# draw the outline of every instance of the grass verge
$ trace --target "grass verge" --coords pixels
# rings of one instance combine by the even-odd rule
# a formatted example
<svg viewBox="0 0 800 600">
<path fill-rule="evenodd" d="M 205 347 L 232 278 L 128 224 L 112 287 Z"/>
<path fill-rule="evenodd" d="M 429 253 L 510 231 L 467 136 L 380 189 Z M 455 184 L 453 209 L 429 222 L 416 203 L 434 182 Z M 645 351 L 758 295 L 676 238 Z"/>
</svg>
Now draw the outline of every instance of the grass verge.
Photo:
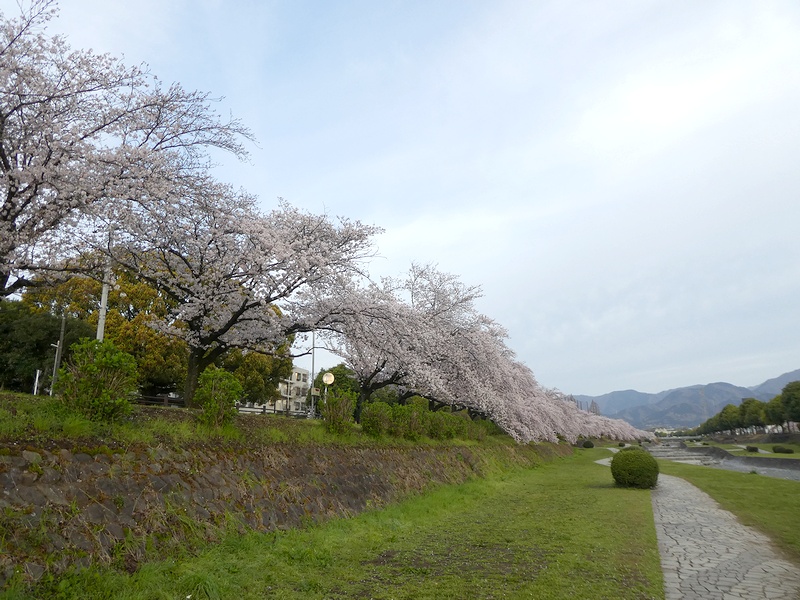
<svg viewBox="0 0 800 600">
<path fill-rule="evenodd" d="M 222 543 L 207 548 L 197 556 L 147 564 L 134 574 L 93 568 L 67 576 L 40 594 L 53 598 L 140 598 L 335 599 L 339 598 L 410 599 L 448 598 L 635 599 L 663 598 L 661 573 L 649 492 L 615 487 L 608 469 L 592 462 L 608 454 L 604 449 L 579 450 L 574 455 L 535 469 L 519 470 L 457 486 L 449 486 L 390 507 L 346 520 L 337 520 L 303 529 L 264 534 L 232 535 Z M 27 598 L 10 591 L 4 598 Z"/>
<path fill-rule="evenodd" d="M 724 508 L 737 516 L 742 523 L 756 527 L 768 536 L 795 560 L 800 562 L 800 512 L 797 508 L 797 498 L 800 498 L 800 482 L 763 476 L 752 473 L 743 473 L 661 460 L 659 464 L 662 473 L 673 475 L 683 478 L 708 494 Z"/>
<path fill-rule="evenodd" d="M 358 425 L 353 424 L 343 433 L 335 434 L 327 432 L 321 420 L 298 419 L 272 414 L 239 414 L 230 426 L 209 428 L 198 423 L 196 410 L 135 405 L 131 414 L 119 423 L 95 423 L 68 408 L 56 398 L 4 392 L 0 391 L 0 447 L 35 447 L 50 449 L 60 446 L 71 447 L 75 445 L 91 446 L 104 445 L 113 449 L 128 448 L 132 446 L 162 446 L 179 449 L 191 444 L 221 444 L 253 446 L 278 443 L 302 444 L 371 445 L 436 445 L 515 444 L 508 435 L 487 435 L 478 442 L 474 439 L 433 440 L 425 437 L 414 441 L 395 438 L 375 439 L 363 433 Z"/>
</svg>

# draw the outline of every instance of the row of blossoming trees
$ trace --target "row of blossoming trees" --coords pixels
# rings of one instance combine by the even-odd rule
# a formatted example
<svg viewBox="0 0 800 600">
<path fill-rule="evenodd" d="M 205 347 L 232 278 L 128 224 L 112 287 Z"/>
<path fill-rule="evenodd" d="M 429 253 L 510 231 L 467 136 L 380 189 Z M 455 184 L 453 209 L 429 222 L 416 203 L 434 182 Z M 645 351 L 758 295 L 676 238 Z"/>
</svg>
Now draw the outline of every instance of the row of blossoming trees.
<svg viewBox="0 0 800 600">
<path fill-rule="evenodd" d="M 648 435 L 624 423 L 583 412 L 557 391 L 543 388 L 506 345 L 506 333 L 497 323 L 475 311 L 474 302 L 481 292 L 430 266 L 412 266 L 406 278 L 369 282 L 364 261 L 375 253 L 371 240 L 381 230 L 357 221 L 310 214 L 282 202 L 271 212 L 262 212 L 253 196 L 216 180 L 211 173 L 210 150 L 223 150 L 243 160 L 251 133 L 237 119 L 221 120 L 208 94 L 186 91 L 179 85 L 165 86 L 144 67 L 129 67 L 113 57 L 70 48 L 62 38 L 47 36 L 45 27 L 57 10 L 53 0 L 34 0 L 14 19 L 0 14 L 0 193 L 0 295 L 7 297 L 25 289 L 77 275 L 102 279 L 112 266 L 129 272 L 159 291 L 169 309 L 151 320 L 150 327 L 186 342 L 189 353 L 185 397 L 191 402 L 200 373 L 232 348 L 273 353 L 292 335 L 321 331 L 329 348 L 341 356 L 356 373 L 362 388 L 356 414 L 374 391 L 392 384 L 404 395 L 421 395 L 437 406 L 460 407 L 490 417 L 520 442 L 606 436 L 625 440 Z"/>
</svg>

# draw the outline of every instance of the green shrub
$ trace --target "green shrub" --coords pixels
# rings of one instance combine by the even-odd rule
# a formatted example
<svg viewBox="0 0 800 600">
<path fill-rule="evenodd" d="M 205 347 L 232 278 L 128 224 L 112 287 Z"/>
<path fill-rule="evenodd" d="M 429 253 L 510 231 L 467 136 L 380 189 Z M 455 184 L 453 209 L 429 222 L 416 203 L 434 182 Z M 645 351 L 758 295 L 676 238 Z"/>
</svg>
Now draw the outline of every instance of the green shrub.
<svg viewBox="0 0 800 600">
<path fill-rule="evenodd" d="M 481 441 L 488 436 L 505 433 L 494 422 L 484 419 L 472 420 L 466 411 L 452 412 L 448 410 L 429 411 L 427 402 L 424 398 L 414 397 L 405 405 L 391 405 L 381 402 L 374 402 L 366 405 L 362 413 L 361 424 L 363 432 L 376 438 L 385 435 L 417 441 L 424 436 L 438 440 L 444 440 L 457 438 Z"/>
<path fill-rule="evenodd" d="M 426 420 L 427 429 L 426 433 L 429 438 L 440 440 L 456 438 L 456 433 L 454 420 L 459 420 L 458 417 L 454 417 L 451 413 L 437 411 L 429 414 Z"/>
<path fill-rule="evenodd" d="M 746 451 L 748 452 L 757 453 L 759 452 L 759 448 L 755 446 L 748 446 L 750 445 L 746 446 Z"/>
<path fill-rule="evenodd" d="M 326 430 L 330 433 L 337 434 L 342 434 L 348 431 L 353 420 L 353 410 L 356 400 L 356 396 L 354 392 L 343 390 L 337 390 L 331 392 L 327 397 L 321 412 L 324 420 Z"/>
<path fill-rule="evenodd" d="M 625 442 L 619 442 L 619 447 L 625 447 Z"/>
<path fill-rule="evenodd" d="M 447 412 L 438 411 L 429 413 L 428 418 L 428 436 L 435 439 L 451 439 L 455 438 L 480 440 L 484 439 L 491 430 L 493 423 L 480 419 L 473 421 L 466 412 Z"/>
<path fill-rule="evenodd" d="M 411 408 L 404 405 L 391 405 L 391 422 L 389 434 L 394 437 L 405 438 L 408 430 Z"/>
<path fill-rule="evenodd" d="M 66 366 L 59 371 L 59 378 L 56 387 L 64 403 L 93 421 L 116 421 L 130 413 L 132 409 L 131 401 L 137 395 L 137 366 L 134 357 L 118 349 L 110 341 L 84 340 L 71 346 L 72 354 Z"/>
<path fill-rule="evenodd" d="M 243 387 L 234 374 L 212 366 L 204 371 L 199 378 L 198 387 L 194 398 L 202 410 L 199 419 L 201 423 L 211 426 L 223 426 L 231 423 L 237 414 L 236 404 L 243 397 Z"/>
<path fill-rule="evenodd" d="M 365 406 L 361 416 L 361 425 L 364 433 L 373 437 L 380 437 L 388 434 L 390 430 L 392 422 L 392 409 L 390 405 L 384 402 L 373 402 Z"/>
<path fill-rule="evenodd" d="M 392 424 L 390 432 L 392 436 L 404 438 L 414 441 L 419 440 L 426 432 L 426 418 L 429 413 L 418 405 L 394 405 L 392 408 Z"/>
<path fill-rule="evenodd" d="M 587 440 L 583 442 L 582 447 L 585 448 L 592 448 L 594 447 L 594 443 L 590 440 Z"/>
<path fill-rule="evenodd" d="M 773 446 L 772 451 L 775 453 L 792 454 L 794 453 L 794 449 L 785 446 L 779 445 L 775 445 L 777 446 Z"/>
<path fill-rule="evenodd" d="M 636 448 L 629 452 L 627 448 L 616 453 L 611 462 L 611 473 L 616 483 L 621 486 L 647 489 L 656 486 L 659 470 L 658 464 L 651 454 L 646 451 Z"/>
<path fill-rule="evenodd" d="M 429 404 L 428 400 L 420 396 L 413 396 L 407 400 L 406 404 L 415 408 L 423 412 L 429 412 Z"/>
</svg>

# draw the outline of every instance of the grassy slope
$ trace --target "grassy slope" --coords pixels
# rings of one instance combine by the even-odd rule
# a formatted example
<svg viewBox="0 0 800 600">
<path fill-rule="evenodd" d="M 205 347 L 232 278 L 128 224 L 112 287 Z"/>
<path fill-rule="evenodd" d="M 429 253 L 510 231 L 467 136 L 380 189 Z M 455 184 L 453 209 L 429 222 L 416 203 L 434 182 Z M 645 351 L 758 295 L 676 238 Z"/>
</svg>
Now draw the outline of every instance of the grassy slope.
<svg viewBox="0 0 800 600">
<path fill-rule="evenodd" d="M 234 423 L 223 427 L 211 428 L 200 425 L 197 420 L 197 412 L 181 408 L 134 406 L 130 416 L 117 423 L 94 423 L 64 406 L 56 399 L 45 396 L 34 396 L 0 391 L 0 451 L 16 452 L 25 447 L 48 449 L 63 447 L 95 448 L 105 446 L 114 450 L 161 445 L 168 448 L 182 448 L 207 444 L 243 444 L 250 448 L 265 444 L 279 443 L 357 445 L 407 445 L 476 444 L 475 438 L 439 441 L 426 438 L 414 441 L 394 438 L 375 440 L 364 434 L 355 424 L 346 432 L 339 434 L 327 433 L 321 420 L 296 419 L 274 414 L 241 414 L 236 417 Z M 485 437 L 481 443 L 516 445 L 508 435 L 485 435 L 485 428 L 471 427 L 473 437 Z"/>
<path fill-rule="evenodd" d="M 379 511 L 302 530 L 235 536 L 197 556 L 147 565 L 135 574 L 89 571 L 62 581 L 60 589 L 47 590 L 49 598 L 99 597 L 130 598 L 284 598 L 288 599 L 339 598 L 452 598 L 631 599 L 664 598 L 649 492 L 614 487 L 608 469 L 592 462 L 609 454 L 605 450 L 579 450 L 576 455 L 535 469 L 522 470 L 459 486 L 448 487 Z"/>
<path fill-rule="evenodd" d="M 191 598 L 345 598 L 526 597 L 549 598 L 661 598 L 661 578 L 648 492 L 613 488 L 607 469 L 591 462 L 609 454 L 598 448 L 548 466 L 445 489 L 386 510 L 305 530 L 263 535 L 234 536 L 194 558 L 184 556 L 146 566 L 135 575 L 92 571 L 60 581 L 60 589 L 49 589 L 47 597 Z M 28 442 L 37 445 L 108 444 L 112 446 L 230 442 L 365 443 L 359 432 L 331 439 L 317 423 L 273 417 L 243 417 L 229 430 L 208 432 L 196 427 L 190 415 L 173 409 L 139 409 L 130 423 L 101 427 L 64 412 L 48 399 L 0 393 L 0 443 L 16 452 Z M 800 483 L 662 461 L 662 472 L 681 476 L 703 489 L 747 524 L 756 525 L 800 562 L 800 513 L 792 499 L 800 497 Z M 31 597 L 9 590 L 0 598 Z"/>
</svg>

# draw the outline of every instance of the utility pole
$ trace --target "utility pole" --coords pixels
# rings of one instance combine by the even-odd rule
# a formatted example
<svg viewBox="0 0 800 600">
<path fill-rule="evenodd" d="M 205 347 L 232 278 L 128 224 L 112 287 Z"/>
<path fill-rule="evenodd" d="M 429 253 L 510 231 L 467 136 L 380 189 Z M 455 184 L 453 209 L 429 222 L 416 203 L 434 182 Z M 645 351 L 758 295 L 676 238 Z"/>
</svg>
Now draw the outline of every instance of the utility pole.
<svg viewBox="0 0 800 600">
<path fill-rule="evenodd" d="M 54 392 L 54 388 L 56 383 L 58 370 L 62 359 L 63 349 L 65 336 L 66 314 L 66 307 L 62 311 L 62 316 L 60 334 L 57 345 L 55 345 L 56 349 L 53 372 L 50 389 L 50 396 L 52 396 Z"/>
<path fill-rule="evenodd" d="M 312 330 L 311 366 L 311 391 L 310 395 L 311 401 L 311 409 L 309 412 L 309 417 L 313 418 L 315 415 L 315 397 L 314 393 L 315 389 L 314 385 L 315 369 L 315 330 Z"/>
<path fill-rule="evenodd" d="M 104 331 L 106 319 L 108 297 L 112 273 L 111 272 L 111 257 L 110 257 L 112 242 L 113 229 L 109 229 L 108 244 L 109 255 L 106 262 L 104 273 L 100 307 L 98 319 L 96 338 L 98 341 L 102 342 L 104 338 Z"/>
</svg>

